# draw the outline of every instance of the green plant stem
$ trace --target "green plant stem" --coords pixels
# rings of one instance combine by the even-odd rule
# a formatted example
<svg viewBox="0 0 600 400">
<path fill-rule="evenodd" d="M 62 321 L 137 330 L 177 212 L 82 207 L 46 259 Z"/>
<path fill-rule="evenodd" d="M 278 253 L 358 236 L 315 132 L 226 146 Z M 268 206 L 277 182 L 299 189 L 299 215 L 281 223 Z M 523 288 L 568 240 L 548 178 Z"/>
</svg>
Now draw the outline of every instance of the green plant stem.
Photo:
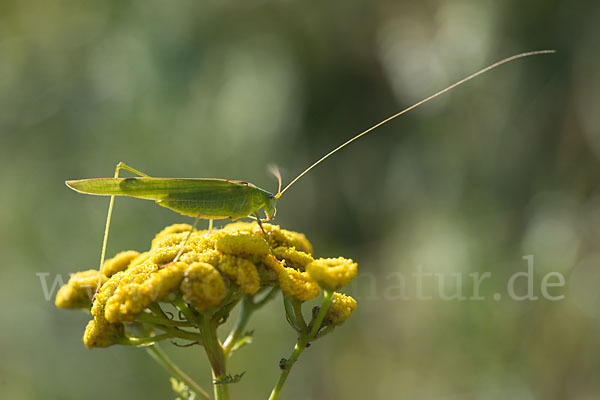
<svg viewBox="0 0 600 400">
<path fill-rule="evenodd" d="M 119 344 L 123 345 L 136 346 L 141 346 L 150 344 L 155 343 L 162 340 L 173 338 L 172 334 L 166 333 L 165 334 L 143 337 L 127 337 L 120 340 Z"/>
<path fill-rule="evenodd" d="M 188 321 L 192 323 L 196 326 L 199 326 L 200 323 L 198 319 L 191 309 L 189 308 L 187 304 L 183 299 L 182 297 L 177 297 L 172 303 L 185 317 Z"/>
<path fill-rule="evenodd" d="M 140 313 L 136 318 L 137 321 L 143 322 L 160 325 L 170 326 L 185 327 L 192 327 L 193 323 L 185 321 L 180 321 L 170 320 L 162 317 L 147 313 Z"/>
<path fill-rule="evenodd" d="M 278 399 L 280 393 L 294 364 L 309 343 L 314 340 L 318 333 L 322 322 L 330 306 L 334 292 L 330 290 L 324 290 L 324 298 L 318 313 L 309 326 L 311 331 L 307 332 L 307 327 L 299 336 L 292 353 L 285 363 L 278 380 L 270 395 L 269 400 L 274 400 Z M 297 314 L 299 312 L 301 316 L 301 309 L 298 307 L 293 307 L 293 311 Z M 288 310 L 286 303 L 286 311 L 292 312 L 292 310 Z"/>
<path fill-rule="evenodd" d="M 257 309 L 261 307 L 268 302 L 276 295 L 279 290 L 279 287 L 274 287 L 269 290 L 269 291 L 262 299 L 254 303 L 253 306 L 256 310 Z"/>
<path fill-rule="evenodd" d="M 178 378 L 185 383 L 200 396 L 205 399 L 210 400 L 210 395 L 192 379 L 186 374 L 166 356 L 166 355 L 157 345 L 147 346 L 146 350 L 155 361 L 156 361 Z"/>
<path fill-rule="evenodd" d="M 200 334 L 162 326 L 152 326 L 151 329 L 160 329 L 165 331 L 165 333 L 159 335 L 138 337 L 132 336 L 127 337 L 121 340 L 118 344 L 125 345 L 131 345 L 136 346 L 145 345 L 169 339 L 180 339 L 192 341 L 202 345 L 202 338 Z"/>
<path fill-rule="evenodd" d="M 295 314 L 293 306 L 291 301 L 287 296 L 283 295 L 283 299 L 284 305 L 285 310 L 288 323 L 296 330 L 301 333 L 301 330 Z"/>
<path fill-rule="evenodd" d="M 227 357 L 231 354 L 232 350 L 242 334 L 252 313 L 255 309 L 252 303 L 252 298 L 249 296 L 245 296 L 242 302 L 242 307 L 235 324 L 231 332 L 225 341 L 223 346 L 225 353 Z"/>
<path fill-rule="evenodd" d="M 332 332 L 335 328 L 337 326 L 333 325 L 330 325 L 325 328 L 319 331 L 315 337 L 315 341 L 317 339 L 319 339 L 327 335 Z"/>
<path fill-rule="evenodd" d="M 216 331 L 218 323 L 212 319 L 210 314 L 207 313 L 202 315 L 200 323 L 200 331 L 204 348 L 212 368 L 214 394 L 216 400 L 227 400 L 229 396 L 228 384 L 219 382 L 225 382 L 227 374 L 226 373 L 226 359 L 224 350 L 218 339 Z"/>
<path fill-rule="evenodd" d="M 294 314 L 296 318 L 297 323 L 299 324 L 299 328 L 303 331 L 307 331 L 307 326 L 306 322 L 302 313 L 301 304 L 300 302 L 296 300 L 292 300 L 292 305 Z"/>
<path fill-rule="evenodd" d="M 319 311 L 315 319 L 311 324 L 312 328 L 309 334 L 309 340 L 313 340 L 316 336 L 318 332 L 321 327 L 321 324 L 329 308 L 332 301 L 334 291 L 330 290 L 324 290 L 324 296 L 323 301 Z"/>
<path fill-rule="evenodd" d="M 279 378 L 277 382 L 270 395 L 269 400 L 276 400 L 278 397 L 283 387 L 290 372 L 292 367 L 306 347 L 308 341 L 306 337 L 302 338 L 299 338 L 290 357 L 285 361 L 285 366 L 282 370 Z"/>
<path fill-rule="evenodd" d="M 246 335 L 235 343 L 231 349 L 229 354 L 231 354 L 235 351 L 236 351 L 244 345 L 248 343 L 251 343 L 252 339 L 252 337 L 248 335 Z"/>
<path fill-rule="evenodd" d="M 233 308 L 238 304 L 240 300 L 244 295 L 240 293 L 231 294 L 221 303 L 222 305 L 212 318 L 220 323 L 219 324 L 227 320 L 230 313 Z"/>
<path fill-rule="evenodd" d="M 161 307 L 159 303 L 151 303 L 148 307 L 149 310 L 155 315 L 162 318 L 169 319 L 165 312 L 164 311 Z"/>
<path fill-rule="evenodd" d="M 177 338 L 181 339 L 188 340 L 202 344 L 202 337 L 200 334 L 180 329 L 172 327 L 158 325 L 152 327 L 158 329 L 165 331 L 173 338 Z"/>
</svg>

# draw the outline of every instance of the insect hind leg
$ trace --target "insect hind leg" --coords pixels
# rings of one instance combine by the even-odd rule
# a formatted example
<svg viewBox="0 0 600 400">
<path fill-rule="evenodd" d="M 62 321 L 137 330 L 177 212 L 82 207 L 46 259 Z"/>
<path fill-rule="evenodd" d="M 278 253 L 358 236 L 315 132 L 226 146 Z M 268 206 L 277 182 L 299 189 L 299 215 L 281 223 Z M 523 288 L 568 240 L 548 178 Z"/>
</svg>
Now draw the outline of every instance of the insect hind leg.
<svg viewBox="0 0 600 400">
<path fill-rule="evenodd" d="M 116 168 L 115 177 L 118 177 L 118 171 L 122 169 L 126 170 L 140 176 L 145 177 L 150 177 L 150 176 L 140 171 L 133 168 L 122 162 L 119 162 Z"/>
<path fill-rule="evenodd" d="M 195 230 L 198 222 L 200 218 L 199 214 L 195 219 L 191 229 L 182 244 L 176 256 L 172 261 L 173 263 L 177 262 L 179 258 L 183 252 L 184 248 L 186 245 L 192 234 Z"/>
</svg>

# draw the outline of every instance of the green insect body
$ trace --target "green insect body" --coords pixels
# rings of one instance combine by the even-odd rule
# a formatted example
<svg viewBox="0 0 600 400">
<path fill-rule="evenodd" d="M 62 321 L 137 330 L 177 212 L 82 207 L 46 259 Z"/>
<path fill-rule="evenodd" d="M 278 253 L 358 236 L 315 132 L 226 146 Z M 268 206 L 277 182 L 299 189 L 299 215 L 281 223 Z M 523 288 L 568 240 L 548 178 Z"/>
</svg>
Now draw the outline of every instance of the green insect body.
<svg viewBox="0 0 600 400">
<path fill-rule="evenodd" d="M 257 214 L 262 207 L 268 220 L 275 218 L 277 200 L 274 195 L 247 182 L 231 180 L 193 178 L 189 179 L 181 178 L 166 178 L 137 177 L 133 178 L 103 178 L 66 181 L 67 186 L 80 193 L 97 195 L 124 196 L 150 200 L 154 200 L 158 205 L 168 208 L 183 215 L 205 219 L 223 219 L 228 218 L 233 220 Z"/>
</svg>

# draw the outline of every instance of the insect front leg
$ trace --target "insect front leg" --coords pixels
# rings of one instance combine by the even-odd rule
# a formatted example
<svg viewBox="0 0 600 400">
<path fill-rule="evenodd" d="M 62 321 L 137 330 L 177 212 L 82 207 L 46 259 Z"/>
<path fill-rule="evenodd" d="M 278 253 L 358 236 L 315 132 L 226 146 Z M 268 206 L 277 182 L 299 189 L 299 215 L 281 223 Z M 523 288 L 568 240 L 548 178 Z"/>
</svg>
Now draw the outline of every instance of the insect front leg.
<svg viewBox="0 0 600 400">
<path fill-rule="evenodd" d="M 259 216 L 257 212 L 253 215 L 255 215 L 257 222 L 264 235 L 264 236 L 268 243 L 268 237 L 264 228 L 262 224 L 261 218 Z"/>
</svg>

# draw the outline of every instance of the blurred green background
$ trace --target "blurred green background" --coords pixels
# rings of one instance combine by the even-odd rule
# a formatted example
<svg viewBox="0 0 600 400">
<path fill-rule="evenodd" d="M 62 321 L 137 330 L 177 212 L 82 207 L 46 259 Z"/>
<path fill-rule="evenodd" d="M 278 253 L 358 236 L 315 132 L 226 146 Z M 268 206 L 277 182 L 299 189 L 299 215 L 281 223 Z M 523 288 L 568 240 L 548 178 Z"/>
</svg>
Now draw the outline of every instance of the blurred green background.
<svg viewBox="0 0 600 400">
<path fill-rule="evenodd" d="M 558 54 L 520 60 L 492 72 L 383 127 L 344 150 L 297 183 L 279 202 L 278 224 L 307 234 L 318 256 L 347 256 L 359 262 L 359 278 L 348 289 L 360 306 L 344 326 L 309 349 L 292 372 L 282 399 L 597 399 L 600 392 L 600 168 L 600 8 L 597 1 L 366 1 L 81 1 L 3 0 L 0 4 L 0 245 L 3 265 L 0 271 L 0 397 L 14 399 L 172 398 L 166 373 L 140 349 L 116 347 L 89 351 L 80 342 L 88 317 L 78 312 L 58 310 L 45 296 L 39 273 L 47 273 L 47 284 L 98 262 L 108 199 L 79 195 L 64 186 L 65 179 L 111 176 L 121 160 L 153 176 L 240 178 L 274 191 L 277 183 L 265 170 L 269 162 L 281 165 L 286 183 L 314 160 L 354 134 L 495 60 L 524 51 L 554 47 Z M 232 390 L 233 398 L 265 399 L 278 376 L 278 360 L 290 353 L 294 339 L 279 298 L 252 320 L 256 342 L 235 355 L 231 373 L 248 372 Z M 124 249 L 146 250 L 154 233 L 167 224 L 191 220 L 141 200 L 119 199 L 116 203 L 108 255 Z M 474 294 L 469 274 L 491 272 L 479 291 L 485 300 L 443 300 L 435 277 L 427 278 L 423 290 L 432 300 L 417 300 L 414 273 L 419 270 L 443 275 L 445 293 Z M 534 301 L 515 301 L 507 295 L 507 282 L 514 273 L 527 271 L 526 255 L 534 255 Z M 209 382 L 205 356 L 200 348 L 169 348 L 169 354 L 206 387 Z M 539 291 L 543 277 L 552 271 L 563 274 L 566 286 L 549 289 L 552 295 L 565 295 L 561 301 L 546 300 Z M 526 293 L 525 279 L 518 278 L 517 293 Z M 465 277 L 459 289 L 454 274 Z"/>
</svg>

